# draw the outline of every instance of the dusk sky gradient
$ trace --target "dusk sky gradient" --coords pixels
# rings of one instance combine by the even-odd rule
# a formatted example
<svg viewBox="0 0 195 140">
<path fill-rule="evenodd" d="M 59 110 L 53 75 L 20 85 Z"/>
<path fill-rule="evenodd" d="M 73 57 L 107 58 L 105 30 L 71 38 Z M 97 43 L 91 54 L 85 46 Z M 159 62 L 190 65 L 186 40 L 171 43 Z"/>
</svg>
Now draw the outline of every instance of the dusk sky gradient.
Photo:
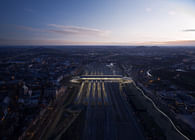
<svg viewBox="0 0 195 140">
<path fill-rule="evenodd" d="M 0 45 L 195 45 L 195 0 L 0 0 Z"/>
</svg>

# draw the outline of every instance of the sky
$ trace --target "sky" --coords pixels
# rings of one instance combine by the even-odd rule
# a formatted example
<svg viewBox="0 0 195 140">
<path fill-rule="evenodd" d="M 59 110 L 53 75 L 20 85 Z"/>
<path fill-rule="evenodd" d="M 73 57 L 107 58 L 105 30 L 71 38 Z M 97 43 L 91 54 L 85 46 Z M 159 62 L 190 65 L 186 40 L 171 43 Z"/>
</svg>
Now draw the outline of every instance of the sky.
<svg viewBox="0 0 195 140">
<path fill-rule="evenodd" d="M 0 0 L 0 45 L 195 45 L 195 0 Z"/>
</svg>

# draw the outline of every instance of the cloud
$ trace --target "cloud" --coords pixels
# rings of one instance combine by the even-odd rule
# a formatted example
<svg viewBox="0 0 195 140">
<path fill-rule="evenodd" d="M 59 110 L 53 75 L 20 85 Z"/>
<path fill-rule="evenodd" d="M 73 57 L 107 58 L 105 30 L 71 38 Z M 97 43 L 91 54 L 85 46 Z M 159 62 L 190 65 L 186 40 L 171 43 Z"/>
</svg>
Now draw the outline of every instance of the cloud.
<svg viewBox="0 0 195 140">
<path fill-rule="evenodd" d="M 186 30 L 181 30 L 184 32 L 195 32 L 195 29 L 184 29 Z"/>
<path fill-rule="evenodd" d="M 109 35 L 110 33 L 110 31 L 97 29 L 93 28 L 84 27 L 76 26 L 70 26 L 60 25 L 54 24 L 49 24 L 48 26 L 56 29 L 50 29 L 49 31 L 56 33 L 58 33 L 68 35 L 78 35 L 97 36 L 105 37 Z"/>
<path fill-rule="evenodd" d="M 35 32 L 52 33 L 64 35 L 70 36 L 68 35 L 79 36 L 87 36 L 104 37 L 108 37 L 110 33 L 111 32 L 107 30 L 103 30 L 92 28 L 83 27 L 77 26 L 68 26 L 52 24 L 48 24 L 49 28 L 46 29 L 36 28 L 28 26 L 23 26 L 15 25 L 16 28 L 20 30 L 26 30 L 24 31 Z"/>
<path fill-rule="evenodd" d="M 22 30 L 34 32 L 47 32 L 47 30 L 39 29 L 41 28 L 35 28 L 28 26 L 22 26 L 16 25 L 16 28 Z"/>
</svg>

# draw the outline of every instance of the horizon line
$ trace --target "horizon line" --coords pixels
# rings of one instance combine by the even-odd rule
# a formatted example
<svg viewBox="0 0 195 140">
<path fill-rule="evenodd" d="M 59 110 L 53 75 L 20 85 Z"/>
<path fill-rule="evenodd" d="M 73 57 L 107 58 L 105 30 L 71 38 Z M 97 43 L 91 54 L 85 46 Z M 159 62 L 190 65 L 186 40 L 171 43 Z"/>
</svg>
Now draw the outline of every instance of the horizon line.
<svg viewBox="0 0 195 140">
<path fill-rule="evenodd" d="M 79 42 L 75 41 L 59 40 L 14 40 L 4 39 L 0 39 L 0 46 L 195 46 L 195 40 L 181 40 L 163 41 L 153 41 L 137 42 L 139 41 L 125 42 L 88 42 L 81 41 Z"/>
</svg>

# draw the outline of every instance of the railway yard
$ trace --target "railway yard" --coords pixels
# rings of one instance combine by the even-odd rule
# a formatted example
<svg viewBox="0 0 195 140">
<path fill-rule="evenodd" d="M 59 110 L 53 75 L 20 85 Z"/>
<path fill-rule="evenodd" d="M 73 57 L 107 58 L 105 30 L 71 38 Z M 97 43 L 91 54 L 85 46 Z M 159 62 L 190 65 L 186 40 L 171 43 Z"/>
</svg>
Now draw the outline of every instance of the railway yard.
<svg viewBox="0 0 195 140">
<path fill-rule="evenodd" d="M 86 65 L 83 75 L 76 78 L 77 82 L 72 84 L 67 90 L 62 92 L 57 100 L 57 102 L 52 104 L 38 120 L 31 125 L 23 137 L 23 139 L 51 139 L 55 138 L 57 140 L 67 139 L 74 140 L 97 140 L 101 139 L 108 140 L 123 140 L 131 138 L 139 140 L 150 139 L 154 139 L 160 136 L 160 140 L 168 139 L 169 140 L 177 138 L 179 140 L 184 140 L 185 138 L 175 130 L 172 125 L 166 117 L 162 115 L 159 111 L 155 109 L 153 104 L 146 99 L 142 94 L 139 88 L 136 88 L 136 85 L 134 81 L 123 77 L 120 71 L 116 70 L 115 66 L 102 64 L 98 68 L 96 64 Z"/>
</svg>

